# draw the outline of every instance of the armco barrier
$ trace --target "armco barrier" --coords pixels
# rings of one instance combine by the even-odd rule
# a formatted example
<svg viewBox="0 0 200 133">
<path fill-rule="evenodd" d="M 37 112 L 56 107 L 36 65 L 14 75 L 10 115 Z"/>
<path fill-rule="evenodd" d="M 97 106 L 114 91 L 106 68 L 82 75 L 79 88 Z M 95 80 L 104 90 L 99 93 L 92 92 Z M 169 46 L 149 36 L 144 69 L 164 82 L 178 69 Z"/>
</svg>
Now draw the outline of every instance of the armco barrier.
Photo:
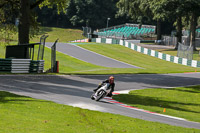
<svg viewBox="0 0 200 133">
<path fill-rule="evenodd" d="M 12 66 L 11 73 L 29 73 L 30 61 L 30 59 L 12 59 L 11 61 L 12 63 L 12 65 L 11 68 Z"/>
<path fill-rule="evenodd" d="M 111 41 L 113 45 L 114 44 L 119 44 L 123 46 L 127 47 L 138 52 L 158 58 L 164 60 L 178 64 L 180 64 L 193 67 L 200 67 L 200 61 L 193 60 L 189 60 L 185 58 L 182 58 L 166 54 L 153 50 L 142 47 L 137 45 L 133 43 L 128 42 L 123 40 L 112 39 L 112 42 L 109 37 L 109 39 L 105 38 L 94 38 L 96 39 L 92 39 L 91 38 L 92 42 L 101 43 L 107 43 L 108 41 L 109 45 Z"/>
<path fill-rule="evenodd" d="M 10 59 L 0 59 L 0 71 L 3 72 L 11 72 L 12 66 L 11 68 L 12 64 L 12 60 Z"/>
<path fill-rule="evenodd" d="M 44 60 L 40 60 L 38 61 L 31 61 L 30 63 L 30 67 L 29 72 L 32 73 L 42 73 L 44 69 Z"/>
<path fill-rule="evenodd" d="M 30 59 L 0 59 L 0 72 L 17 73 L 39 73 L 43 72 L 44 68 L 44 62 L 43 60 L 37 61 L 33 61 Z"/>
</svg>

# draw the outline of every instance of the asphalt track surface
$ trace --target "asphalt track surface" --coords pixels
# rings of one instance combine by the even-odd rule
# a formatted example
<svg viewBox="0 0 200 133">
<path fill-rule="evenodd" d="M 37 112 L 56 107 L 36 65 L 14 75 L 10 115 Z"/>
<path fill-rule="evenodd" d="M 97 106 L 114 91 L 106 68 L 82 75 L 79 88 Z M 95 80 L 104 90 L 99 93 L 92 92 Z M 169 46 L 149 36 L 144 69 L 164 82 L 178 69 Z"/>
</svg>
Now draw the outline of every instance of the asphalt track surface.
<svg viewBox="0 0 200 133">
<path fill-rule="evenodd" d="M 140 68 L 136 66 L 135 66 L 119 61 L 116 60 L 99 54 L 93 52 L 80 47 L 76 45 L 65 43 L 57 43 L 56 47 L 57 51 L 68 55 L 83 61 L 94 64 L 100 66 L 116 68 Z M 48 43 L 47 41 L 46 46 L 50 48 L 53 44 L 54 43 Z"/>
<path fill-rule="evenodd" d="M 139 110 L 131 109 L 119 106 L 117 104 L 104 101 L 97 102 L 90 99 L 91 94 L 93 89 L 97 87 L 100 82 L 108 77 L 108 75 L 67 75 L 63 76 L 45 75 L 0 75 L 0 90 L 10 92 L 21 95 L 29 96 L 34 98 L 47 100 L 62 104 L 78 107 L 86 109 L 94 110 L 127 116 L 141 119 L 151 121 L 159 122 L 167 124 L 172 125 L 190 128 L 195 128 L 200 129 L 200 123 L 174 118 L 163 116 L 141 111 Z M 116 86 L 115 91 L 133 90 L 137 89 L 154 88 L 160 88 L 184 86 L 187 86 L 200 84 L 200 73 L 186 73 L 184 74 L 152 74 L 144 75 L 146 74 L 123 75 L 114 75 L 115 77 Z"/>
</svg>

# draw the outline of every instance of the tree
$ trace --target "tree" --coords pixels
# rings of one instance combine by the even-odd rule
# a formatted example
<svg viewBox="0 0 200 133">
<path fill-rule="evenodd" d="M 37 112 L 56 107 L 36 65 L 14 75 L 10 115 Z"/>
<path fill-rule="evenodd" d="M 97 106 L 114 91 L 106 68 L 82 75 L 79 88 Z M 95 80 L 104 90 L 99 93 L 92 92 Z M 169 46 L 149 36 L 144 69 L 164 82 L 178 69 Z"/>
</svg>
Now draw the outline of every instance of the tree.
<svg viewBox="0 0 200 133">
<path fill-rule="evenodd" d="M 140 24 L 146 23 L 146 24 L 150 23 L 151 24 L 157 22 L 157 40 L 160 40 L 161 38 L 161 23 L 160 19 L 154 17 L 155 15 L 152 9 L 151 4 L 152 6 L 152 1 L 150 0 L 120 0 L 117 4 L 117 8 L 118 6 L 119 10 L 118 14 L 121 15 L 127 14 L 126 15 L 131 17 L 134 21 Z"/>
<path fill-rule="evenodd" d="M 112 19 L 110 21 L 115 24 L 116 24 L 117 21 L 114 21 L 116 10 L 117 12 L 116 3 L 119 0 L 70 0 L 69 5 L 67 8 L 67 15 L 72 25 L 80 27 L 84 26 L 88 26 L 94 28 L 105 28 L 106 26 L 107 17 Z"/>
<path fill-rule="evenodd" d="M 161 22 L 165 21 L 169 18 L 168 15 L 169 17 L 169 12 L 166 12 L 166 8 L 167 9 L 172 7 L 169 7 L 168 3 L 172 2 L 171 1 L 165 0 L 152 0 L 152 1 L 150 0 L 149 2 L 149 6 L 151 7 L 149 7 L 153 15 L 153 19 L 157 21 L 157 40 L 161 40 Z"/>
<path fill-rule="evenodd" d="M 27 44 L 29 43 L 30 27 L 35 21 L 34 22 L 33 13 L 33 9 L 39 6 L 40 7 L 46 6 L 51 7 L 54 5 L 57 5 L 58 9 L 58 13 L 60 13 L 62 11 L 66 12 L 65 11 L 66 6 L 67 7 L 68 0 L 5 0 L 2 2 L 1 0 L 0 5 L 0 13 L 4 15 L 1 16 L 5 16 L 6 14 L 6 7 L 12 7 L 8 10 L 13 13 L 14 12 L 12 11 L 17 10 L 17 17 L 19 17 L 18 35 L 18 43 L 21 44 Z M 8 20 L 9 19 L 14 17 L 14 15 L 12 14 L 13 15 L 6 17 L 8 18 L 4 17 L 3 18 Z"/>
<path fill-rule="evenodd" d="M 6 1 L 0 1 L 0 32 L 2 35 L 2 39 L 4 38 L 6 43 L 9 43 L 10 39 L 10 35 L 14 35 L 12 34 L 16 33 L 16 29 L 14 25 L 14 19 L 16 18 L 18 10 L 17 11 L 17 6 L 13 5 L 14 6 L 10 6 L 14 3 L 16 3 L 16 5 L 18 4 L 17 1 L 8 1 L 4 0 Z"/>
<path fill-rule="evenodd" d="M 19 44 L 25 44 L 29 43 L 29 39 L 30 23 L 30 1 L 28 0 L 21 0 L 20 5 L 20 10 L 19 19 L 18 38 Z"/>
<path fill-rule="evenodd" d="M 189 35 L 190 41 L 190 46 L 193 46 L 194 50 L 196 50 L 195 40 L 196 36 L 196 30 L 198 18 L 200 15 L 200 1 L 198 0 L 185 0 L 187 5 L 186 6 L 185 8 L 188 14 L 189 17 L 190 15 L 190 37 Z"/>
<path fill-rule="evenodd" d="M 175 23 L 176 23 L 177 31 L 178 42 L 181 42 L 182 38 L 182 31 L 183 27 L 182 20 L 183 17 L 187 16 L 187 18 L 190 18 L 190 30 L 191 46 L 194 46 L 194 49 L 196 49 L 195 42 L 195 32 L 197 24 L 198 17 L 200 16 L 200 1 L 198 0 L 175 0 L 171 1 L 167 0 L 120 0 L 118 3 L 119 11 L 118 15 L 119 14 L 126 14 L 136 19 L 141 18 L 148 17 L 153 18 L 153 20 L 157 21 L 157 39 L 160 40 L 161 38 L 161 26 L 162 28 L 161 22 L 167 21 L 171 21 Z M 178 44 L 177 42 L 175 49 L 179 48 L 178 47 Z"/>
<path fill-rule="evenodd" d="M 34 10 L 37 15 L 37 22 L 40 23 L 41 26 L 52 27 L 57 27 L 64 28 L 62 27 L 67 28 L 72 27 L 72 25 L 69 20 L 66 13 L 62 12 L 59 15 L 57 11 L 57 7 L 55 4 L 52 8 L 44 7 L 40 9 L 39 7 L 35 8 Z"/>
<path fill-rule="evenodd" d="M 176 19 L 177 28 L 177 32 L 178 42 L 181 42 L 182 32 L 183 27 L 182 23 L 182 18 L 185 17 L 189 19 L 190 23 L 190 37 L 189 37 L 191 40 L 190 46 L 193 46 L 194 50 L 196 50 L 195 40 L 195 36 L 198 17 L 200 16 L 200 1 L 198 0 L 175 0 L 171 1 L 165 0 L 153 0 L 154 2 L 153 6 L 152 4 L 152 9 L 156 16 L 153 17 L 163 17 L 169 19 L 174 17 L 178 19 Z M 178 48 L 178 44 L 177 42 L 176 49 Z"/>
<path fill-rule="evenodd" d="M 174 22 L 176 22 L 177 26 L 177 32 L 178 42 L 181 42 L 182 34 L 182 18 L 184 10 L 183 9 L 183 4 L 179 2 L 182 2 L 178 0 L 169 1 L 167 0 L 162 0 L 162 2 L 159 1 L 161 0 L 153 0 L 151 4 L 151 9 L 154 14 L 154 19 L 160 20 L 163 21 L 170 20 Z M 175 49 L 179 48 L 178 47 L 178 44 L 177 42 Z M 174 19 L 175 18 L 177 19 Z"/>
</svg>

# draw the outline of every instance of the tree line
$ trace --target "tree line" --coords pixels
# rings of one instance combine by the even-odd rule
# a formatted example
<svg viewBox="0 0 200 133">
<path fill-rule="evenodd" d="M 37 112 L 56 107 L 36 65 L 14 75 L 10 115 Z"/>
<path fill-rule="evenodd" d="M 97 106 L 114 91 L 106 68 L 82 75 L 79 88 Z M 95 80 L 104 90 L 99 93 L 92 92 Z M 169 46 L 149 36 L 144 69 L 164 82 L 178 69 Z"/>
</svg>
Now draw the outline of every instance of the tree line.
<svg viewBox="0 0 200 133">
<path fill-rule="evenodd" d="M 133 22 L 131 19 L 125 16 L 121 16 L 117 17 L 116 14 L 118 10 L 117 6 L 116 5 L 119 0 L 70 0 L 66 9 L 66 13 L 60 13 L 58 16 L 56 5 L 52 8 L 45 7 L 41 9 L 36 9 L 36 11 L 38 15 L 38 20 L 43 26 L 74 27 L 78 28 L 82 28 L 82 26 L 87 26 L 92 28 L 93 30 L 101 28 L 105 28 L 107 23 L 107 18 L 110 18 L 109 25 L 110 26 L 121 24 L 128 22 Z"/>
<path fill-rule="evenodd" d="M 129 22 L 129 23 L 148 24 L 157 25 L 157 39 L 160 40 L 161 36 L 164 32 L 169 33 L 174 27 L 177 32 L 178 42 L 181 42 L 182 31 L 184 28 L 190 30 L 191 45 L 195 46 L 195 31 L 198 24 L 198 19 L 200 15 L 200 0 L 2 0 L 0 2 L 0 24 L 2 25 L 8 23 L 14 23 L 15 18 L 19 18 L 18 37 L 19 44 L 24 44 L 29 42 L 30 32 L 31 29 L 37 29 L 38 23 L 44 26 L 74 27 L 78 27 L 87 26 L 94 28 L 92 29 L 105 28 L 107 19 L 107 18 L 111 18 L 109 22 L 109 26 L 112 26 Z"/>
<path fill-rule="evenodd" d="M 125 14 L 137 19 L 140 18 L 140 24 L 141 22 L 142 24 L 145 19 L 152 19 L 157 22 L 157 39 L 159 40 L 161 39 L 161 35 L 162 27 L 163 27 L 162 23 L 166 21 L 171 21 L 176 27 L 178 42 L 181 42 L 182 32 L 183 28 L 186 28 L 190 30 L 191 45 L 195 47 L 195 32 L 197 25 L 198 19 L 200 15 L 200 0 L 120 0 L 117 4 L 118 8 L 120 9 L 119 12 L 121 14 Z M 179 44 L 177 44 L 176 49 L 178 45 Z"/>
</svg>

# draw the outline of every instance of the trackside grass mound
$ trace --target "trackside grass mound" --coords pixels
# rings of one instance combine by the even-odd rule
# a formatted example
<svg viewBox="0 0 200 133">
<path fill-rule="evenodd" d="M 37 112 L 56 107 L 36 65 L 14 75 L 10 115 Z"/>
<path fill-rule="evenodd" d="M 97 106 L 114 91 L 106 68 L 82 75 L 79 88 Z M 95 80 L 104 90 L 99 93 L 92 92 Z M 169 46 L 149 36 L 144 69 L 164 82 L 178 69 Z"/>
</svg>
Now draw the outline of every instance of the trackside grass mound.
<svg viewBox="0 0 200 133">
<path fill-rule="evenodd" d="M 66 42 L 73 41 L 78 39 L 82 39 L 86 38 L 82 35 L 83 31 L 79 29 L 67 29 L 63 28 L 49 27 L 40 27 L 40 33 L 39 31 L 38 35 L 31 39 L 32 42 L 38 42 L 41 36 L 45 34 L 49 35 L 49 36 L 46 40 L 46 42 L 55 42 L 55 40 L 59 39 L 59 42 Z"/>
<path fill-rule="evenodd" d="M 59 52 L 57 52 L 57 59 L 59 62 L 59 70 L 60 74 L 125 74 L 144 73 L 156 73 L 154 74 L 161 73 L 179 73 L 200 71 L 200 68 L 195 68 L 178 64 L 176 64 L 162 60 L 157 58 L 142 54 L 125 47 L 119 45 L 109 44 L 104 44 L 86 43 L 82 43 L 84 44 L 79 44 L 79 46 L 98 53 L 126 63 L 141 67 L 141 69 L 129 68 L 112 68 L 99 66 L 89 63 L 82 61 Z M 45 59 L 45 71 L 51 68 L 51 51 L 49 48 L 45 48 L 44 61 Z M 1 44 L 0 47 L 1 51 L 0 52 L 0 58 L 5 58 L 5 44 Z M 37 48 L 36 46 L 35 53 L 35 57 L 37 54 Z"/>
<path fill-rule="evenodd" d="M 129 92 L 129 94 L 123 94 L 115 96 L 114 95 L 114 99 L 129 105 L 150 111 L 177 117 L 184 118 L 188 120 L 193 121 L 200 122 L 200 86 L 192 86 L 190 87 L 186 87 L 170 88 L 166 89 L 160 88 L 153 89 L 137 90 Z"/>
<path fill-rule="evenodd" d="M 124 133 L 122 132 L 131 133 L 135 132 L 140 133 L 156 133 L 160 132 L 177 133 L 194 133 L 200 132 L 200 130 L 179 127 L 153 122 L 146 121 L 132 118 L 119 115 L 115 115 L 107 113 L 103 113 L 95 111 L 86 110 L 82 109 L 54 103 L 49 101 L 35 99 L 31 98 L 0 91 L 0 115 L 1 113 L 0 121 L 1 133 L 62 133 L 66 132 L 71 133 Z"/>
<path fill-rule="evenodd" d="M 112 58 L 118 60 L 137 66 L 141 67 L 141 69 L 127 68 L 112 68 L 97 66 L 74 58 L 67 55 L 65 55 L 59 52 L 57 52 L 57 60 L 59 60 L 60 68 L 60 73 L 65 74 L 119 74 L 146 73 L 176 73 L 191 72 L 200 71 L 200 68 L 194 68 L 177 64 L 176 64 L 162 60 L 146 55 L 137 52 L 125 47 L 119 45 L 101 44 L 87 43 L 85 44 L 80 44 L 78 45 L 82 47 L 95 52 Z M 45 57 L 45 61 L 50 62 L 50 49 L 46 49 Z"/>
<path fill-rule="evenodd" d="M 63 54 L 59 52 L 57 52 L 57 59 L 59 62 L 60 73 L 63 74 L 121 74 L 125 73 L 129 74 L 136 73 L 174 73 L 191 72 L 200 71 L 200 68 L 194 68 L 173 63 L 164 61 L 153 57 L 136 52 L 128 48 L 118 45 L 105 44 L 87 43 L 81 43 L 83 44 L 79 44 L 79 46 L 98 53 L 124 62 L 141 67 L 143 69 L 126 68 L 120 69 L 122 68 L 112 68 L 97 66 L 77 59 Z M 44 58 L 45 62 L 45 70 L 49 69 L 50 67 L 50 61 L 51 53 L 50 49 L 46 48 L 45 50 L 45 54 Z"/>
<path fill-rule="evenodd" d="M 50 36 L 46 39 L 46 42 L 55 42 L 55 40 L 59 39 L 60 42 L 66 42 L 73 41 L 78 39 L 82 39 L 86 38 L 82 35 L 83 31 L 79 29 L 62 28 L 52 27 L 39 27 L 39 31 L 35 31 L 35 35 L 30 38 L 30 42 L 38 42 L 40 41 L 40 37 L 45 34 Z M 10 36 L 10 43 L 14 43 L 17 44 L 18 36 L 18 34 L 12 34 L 14 35 Z M 0 41 L 4 41 L 4 38 L 1 38 L 5 36 L 3 33 L 3 36 L 0 32 Z"/>
<path fill-rule="evenodd" d="M 91 64 L 77 59 L 67 55 L 63 54 L 59 52 L 56 52 L 56 57 L 59 62 L 59 72 L 62 74 L 68 74 L 84 72 L 90 71 L 93 72 L 93 71 L 105 69 L 105 67 L 103 67 Z M 43 69 L 47 70 L 51 68 L 51 49 L 46 47 L 45 50 L 44 58 L 45 62 L 45 68 Z M 37 49 L 35 51 L 37 54 Z M 35 55 L 37 55 L 36 53 Z"/>
<path fill-rule="evenodd" d="M 135 51 L 129 48 L 124 47 L 124 46 L 113 44 L 97 44 L 91 43 L 93 44 L 79 44 L 79 46 L 95 52 L 124 62 L 143 68 L 144 69 L 132 69 L 127 71 L 130 71 L 126 73 L 170 73 L 189 72 L 194 72 L 195 70 L 200 71 L 200 68 L 195 68 L 174 63 L 165 61 L 157 58 L 146 55 L 143 54 Z M 126 70 L 125 68 L 124 71 Z"/>
<path fill-rule="evenodd" d="M 104 67 L 94 65 L 80 60 L 74 58 L 67 55 L 65 55 L 59 52 L 57 52 L 57 60 L 58 60 L 60 65 L 59 66 L 59 72 L 62 74 L 69 74 L 86 73 L 87 75 L 88 71 L 93 74 L 93 70 L 95 72 L 96 70 L 99 71 L 103 69 L 104 70 L 106 70 L 108 69 Z M 51 49 L 50 49 L 46 47 L 45 50 L 44 58 L 45 62 L 44 69 L 46 71 L 51 68 Z M 5 58 L 5 44 L 1 44 L 0 47 L 0 58 Z M 36 45 L 35 50 L 35 55 L 34 59 L 37 60 L 37 56 L 38 48 Z M 111 69 L 112 68 L 107 68 L 109 69 Z"/>
</svg>

